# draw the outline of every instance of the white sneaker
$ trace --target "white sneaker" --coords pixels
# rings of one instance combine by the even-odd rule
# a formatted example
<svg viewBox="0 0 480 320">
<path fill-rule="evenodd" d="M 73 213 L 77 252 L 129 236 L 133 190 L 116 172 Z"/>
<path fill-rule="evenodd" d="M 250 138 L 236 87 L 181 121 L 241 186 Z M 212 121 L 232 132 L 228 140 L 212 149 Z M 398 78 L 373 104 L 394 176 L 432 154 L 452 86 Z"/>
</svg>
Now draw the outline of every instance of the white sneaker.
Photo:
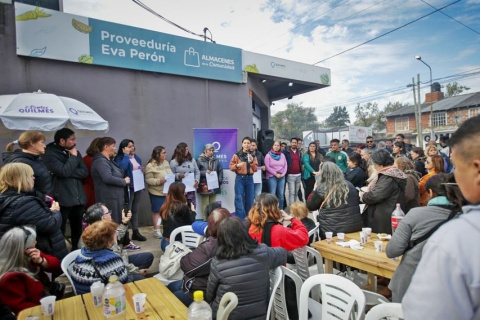
<svg viewBox="0 0 480 320">
<path fill-rule="evenodd" d="M 162 238 L 162 234 L 160 229 L 155 229 L 154 232 L 154 236 L 156 239 L 160 239 Z"/>
</svg>

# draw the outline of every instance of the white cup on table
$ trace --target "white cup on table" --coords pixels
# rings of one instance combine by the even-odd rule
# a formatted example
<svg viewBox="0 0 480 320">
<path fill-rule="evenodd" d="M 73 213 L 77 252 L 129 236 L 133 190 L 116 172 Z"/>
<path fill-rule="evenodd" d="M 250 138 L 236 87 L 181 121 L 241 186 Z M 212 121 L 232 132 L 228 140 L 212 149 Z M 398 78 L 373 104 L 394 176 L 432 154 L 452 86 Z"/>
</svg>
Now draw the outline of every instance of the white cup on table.
<svg viewBox="0 0 480 320">
<path fill-rule="evenodd" d="M 92 295 L 93 301 L 95 307 L 103 306 L 103 301 L 102 297 L 104 289 L 104 284 L 99 281 L 92 283 L 90 290 Z"/>
<path fill-rule="evenodd" d="M 54 314 L 54 310 L 55 306 L 56 296 L 52 295 L 40 299 L 43 315 L 48 316 L 50 316 Z"/>
<path fill-rule="evenodd" d="M 372 230 L 372 228 L 369 228 L 365 227 L 367 228 L 362 228 L 362 230 L 365 234 L 366 232 L 367 238 L 370 238 Z"/>
<path fill-rule="evenodd" d="M 337 233 L 337 238 L 339 242 L 344 242 L 345 238 L 345 233 Z"/>
<path fill-rule="evenodd" d="M 333 236 L 333 232 L 325 232 L 326 239 L 329 244 L 332 240 Z"/>
<path fill-rule="evenodd" d="M 382 252 L 383 250 L 383 241 L 374 241 L 375 251 L 378 252 Z"/>
<path fill-rule="evenodd" d="M 140 293 L 133 295 L 132 300 L 133 298 L 134 308 L 136 313 L 142 313 L 145 311 L 146 295 L 145 293 Z"/>
</svg>

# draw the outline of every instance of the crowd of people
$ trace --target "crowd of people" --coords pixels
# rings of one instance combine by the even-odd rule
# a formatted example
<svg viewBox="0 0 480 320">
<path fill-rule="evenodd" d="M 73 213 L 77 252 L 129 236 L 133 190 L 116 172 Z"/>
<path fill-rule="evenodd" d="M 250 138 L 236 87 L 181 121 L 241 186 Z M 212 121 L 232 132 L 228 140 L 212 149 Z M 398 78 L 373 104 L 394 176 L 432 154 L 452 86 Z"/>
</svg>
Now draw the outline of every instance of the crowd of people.
<svg viewBox="0 0 480 320">
<path fill-rule="evenodd" d="M 41 297 L 52 293 L 61 298 L 64 288 L 54 278 L 61 274 L 60 262 L 68 252 L 65 239 L 67 220 L 70 224 L 71 250 L 81 249 L 69 271 L 77 293 L 87 293 L 95 281 L 106 282 L 110 274 L 116 274 L 121 283 L 145 278 L 154 256 L 148 252 L 128 254 L 141 248 L 132 241 L 145 241 L 146 237 L 140 233 L 138 225 L 142 192 L 134 188 L 135 175 L 142 174 L 150 201 L 155 236 L 164 252 L 173 241 L 181 241 L 181 237 L 169 238 L 176 228 L 188 225 L 207 239 L 194 250 L 181 258 L 180 265 L 184 278 L 169 284 L 170 289 L 186 306 L 193 302 L 193 290 L 203 290 L 215 313 L 223 294 L 230 291 L 237 294 L 239 303 L 229 319 L 265 319 L 269 296 L 269 269 L 295 262 L 290 252 L 310 244 L 309 232 L 319 223 L 320 238 L 325 239 L 327 233 L 352 233 L 368 226 L 375 233 L 391 233 L 391 215 L 398 203 L 406 214 L 387 245 L 386 254 L 391 258 L 404 255 L 393 278 L 383 293 L 395 302 L 402 302 L 413 319 L 423 312 L 420 301 L 429 286 L 438 288 L 435 297 L 449 290 L 448 307 L 465 306 L 470 301 L 472 318 L 478 316 L 477 285 L 479 275 L 473 246 L 460 246 L 452 234 L 472 243 L 480 233 L 475 215 L 462 213 L 478 211 L 480 171 L 480 116 L 466 121 L 448 142 L 442 137 L 442 149 L 432 141 L 424 149 L 412 146 L 401 133 L 394 139 L 376 143 L 371 135 L 353 150 L 348 140 L 331 139 L 328 150 L 322 149 L 316 140 L 303 149 L 301 138 L 291 138 L 289 145 L 277 140 L 265 154 L 258 150 L 258 142 L 248 137 L 242 138 L 240 150 L 233 155 L 228 169 L 235 173 L 234 213 L 215 202 L 223 180 L 223 173 L 212 144 L 206 144 L 198 159 L 194 159 L 186 142 L 178 143 L 169 162 L 165 147 L 155 146 L 144 168 L 131 139 L 122 140 L 117 151 L 115 138 L 110 137 L 94 138 L 83 158 L 77 149 L 75 132 L 66 128 L 56 131 L 54 141 L 46 145 L 42 132 L 28 131 L 7 146 L 0 172 L 0 303 L 15 313 L 38 304 Z M 216 172 L 219 188 L 210 189 L 206 177 Z M 193 177 L 195 191 L 187 191 L 183 180 L 188 174 Z M 196 196 L 202 197 L 202 219 L 196 219 Z M 429 297 L 431 304 L 425 310 L 441 309 L 436 301 Z M 253 176 L 259 170 L 265 182 L 254 182 Z M 175 178 L 166 191 L 164 187 L 169 175 Z M 309 218 L 309 212 L 319 211 L 315 221 Z M 45 276 L 45 270 L 53 274 L 52 281 Z M 429 267 L 439 270 L 430 274 Z M 452 319 L 457 317 L 449 310 Z"/>
</svg>

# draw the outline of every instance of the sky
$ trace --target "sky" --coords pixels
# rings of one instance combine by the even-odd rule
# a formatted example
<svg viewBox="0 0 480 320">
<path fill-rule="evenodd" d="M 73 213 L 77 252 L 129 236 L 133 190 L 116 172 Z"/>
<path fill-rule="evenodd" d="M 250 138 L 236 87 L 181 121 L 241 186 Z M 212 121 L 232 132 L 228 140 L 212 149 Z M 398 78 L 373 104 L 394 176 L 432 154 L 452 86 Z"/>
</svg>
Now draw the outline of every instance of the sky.
<svg viewBox="0 0 480 320">
<path fill-rule="evenodd" d="M 334 106 L 347 106 L 352 122 L 355 105 L 376 101 L 381 109 L 389 102 L 413 103 L 413 92 L 407 86 L 419 73 L 422 84 L 421 94 L 422 102 L 429 87 L 430 75 L 428 67 L 414 58 L 418 54 L 432 69 L 432 79 L 444 85 L 454 81 L 471 88 L 468 92 L 480 91 L 480 0 L 241 0 L 208 0 L 204 1 L 186 0 L 165 1 L 159 0 L 142 0 L 143 3 L 162 16 L 189 30 L 202 35 L 204 27 L 208 27 L 217 43 L 250 51 L 328 68 L 331 70 L 331 87 L 322 89 L 275 102 L 271 109 L 272 114 L 285 109 L 288 103 L 300 103 L 305 107 L 313 107 L 320 122 L 333 111 Z M 131 0 L 62 0 L 65 12 L 190 38 L 198 38 L 169 24 L 139 6 Z"/>
</svg>

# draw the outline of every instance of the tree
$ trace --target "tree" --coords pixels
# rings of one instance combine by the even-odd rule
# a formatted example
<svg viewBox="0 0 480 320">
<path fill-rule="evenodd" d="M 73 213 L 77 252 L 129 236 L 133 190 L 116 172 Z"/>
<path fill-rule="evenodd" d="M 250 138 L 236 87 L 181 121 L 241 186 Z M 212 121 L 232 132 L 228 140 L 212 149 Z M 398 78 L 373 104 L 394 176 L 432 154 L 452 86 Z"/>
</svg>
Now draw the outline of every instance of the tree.
<svg viewBox="0 0 480 320">
<path fill-rule="evenodd" d="M 345 106 L 335 106 L 332 113 L 325 119 L 324 124 L 327 127 L 340 127 L 345 126 L 350 124 L 350 119 L 348 111 L 347 111 Z"/>
<path fill-rule="evenodd" d="M 459 85 L 456 81 L 452 83 L 448 83 L 446 86 L 447 91 L 446 93 L 446 97 L 450 97 L 455 96 L 460 94 L 464 91 L 467 91 L 471 89 L 467 86 Z"/>
<path fill-rule="evenodd" d="M 383 110 L 379 112 L 377 116 L 375 121 L 374 128 L 377 131 L 382 131 L 380 130 L 386 129 L 386 119 L 382 119 L 388 114 L 402 108 L 406 106 L 401 103 L 397 101 L 398 102 L 391 103 L 393 102 L 390 102 L 385 106 Z"/>
<path fill-rule="evenodd" d="M 289 139 L 293 137 L 303 137 L 303 131 L 317 129 L 319 126 L 314 108 L 303 107 L 301 104 L 289 103 L 286 110 L 276 113 L 272 118 L 272 126 L 275 131 L 276 138 Z"/>
<path fill-rule="evenodd" d="M 359 126 L 369 127 L 375 122 L 377 118 L 379 113 L 378 104 L 369 102 L 368 103 L 363 105 L 357 104 L 354 111 L 355 112 L 356 120 L 354 124 L 354 125 Z"/>
</svg>

